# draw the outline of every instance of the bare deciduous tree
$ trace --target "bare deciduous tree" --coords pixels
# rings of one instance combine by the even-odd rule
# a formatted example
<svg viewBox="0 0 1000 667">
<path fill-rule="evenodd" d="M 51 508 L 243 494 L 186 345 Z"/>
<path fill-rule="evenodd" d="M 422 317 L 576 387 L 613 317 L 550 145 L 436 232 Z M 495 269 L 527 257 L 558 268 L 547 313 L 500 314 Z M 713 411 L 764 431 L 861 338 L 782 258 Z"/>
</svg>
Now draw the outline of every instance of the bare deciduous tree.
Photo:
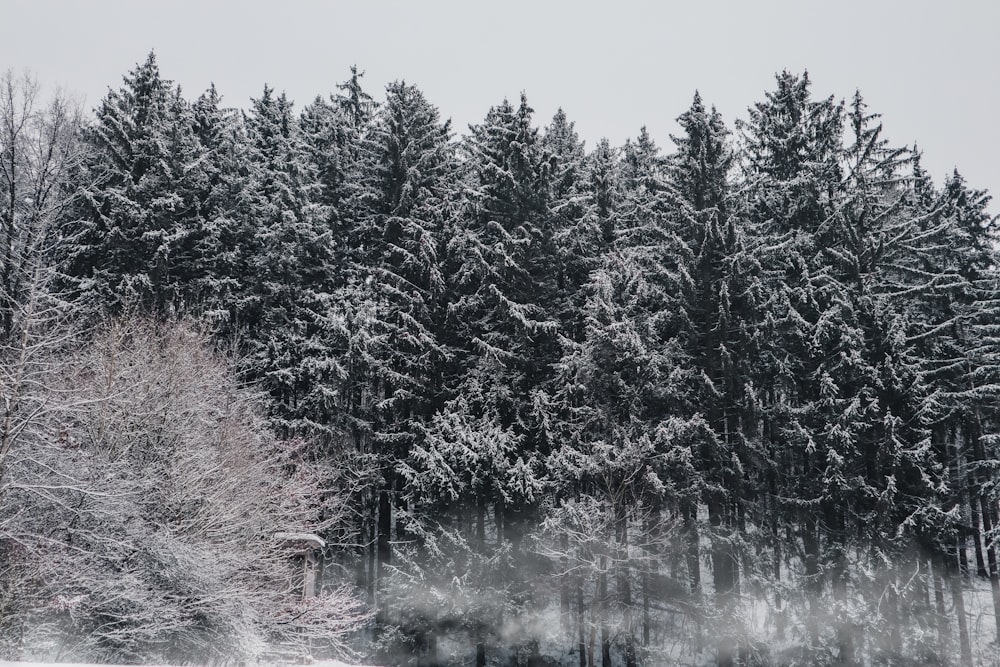
<svg viewBox="0 0 1000 667">
<path fill-rule="evenodd" d="M 81 120 L 80 104 L 58 90 L 46 103 L 41 100 L 41 87 L 29 72 L 19 76 L 8 70 L 0 76 L 0 323 L 3 334 L 8 337 L 13 334 L 15 310 L 25 297 L 35 264 L 46 249 L 57 217 L 73 200 L 75 189 L 71 176 L 78 165 L 81 154 L 79 135 Z"/>
<path fill-rule="evenodd" d="M 132 321 L 112 324 L 80 349 L 54 354 L 46 367 L 57 370 L 63 384 L 37 383 L 45 410 L 33 416 L 35 427 L 12 441 L 3 495 L 0 543 L 11 553 L 6 589 L 17 575 L 19 604 L 0 619 L 16 642 L 6 650 L 26 656 L 75 657 L 103 660 L 229 661 L 256 657 L 280 645 L 288 650 L 347 650 L 346 639 L 368 616 L 346 588 L 323 591 L 316 598 L 302 599 L 292 576 L 293 556 L 276 532 L 321 532 L 342 519 L 343 499 L 335 492 L 337 471 L 309 460 L 304 443 L 275 440 L 257 410 L 255 399 L 234 381 L 228 368 L 193 327 Z"/>
</svg>

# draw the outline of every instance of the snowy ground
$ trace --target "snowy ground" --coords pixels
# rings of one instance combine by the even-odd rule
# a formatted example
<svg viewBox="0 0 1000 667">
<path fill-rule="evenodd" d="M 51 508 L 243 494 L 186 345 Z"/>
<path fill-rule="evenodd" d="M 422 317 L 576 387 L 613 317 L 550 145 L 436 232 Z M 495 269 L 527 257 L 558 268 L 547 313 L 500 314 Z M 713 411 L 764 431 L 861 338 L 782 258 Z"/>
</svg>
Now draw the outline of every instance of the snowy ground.
<svg viewBox="0 0 1000 667">
<path fill-rule="evenodd" d="M 48 663 L 26 662 L 10 662 L 0 660 L 0 667 L 133 667 L 125 665 L 97 665 L 81 663 Z M 333 660 L 325 660 L 308 663 L 309 667 L 368 667 L 366 666 L 357 666 Z M 157 666 L 144 665 L 143 667 L 171 667 L 165 665 Z"/>
<path fill-rule="evenodd" d="M 25 662 L 14 662 L 0 661 L 0 667 L 128 667 L 119 665 L 93 665 L 82 663 L 47 663 Z M 148 666 L 151 667 L 169 667 L 167 666 Z"/>
</svg>

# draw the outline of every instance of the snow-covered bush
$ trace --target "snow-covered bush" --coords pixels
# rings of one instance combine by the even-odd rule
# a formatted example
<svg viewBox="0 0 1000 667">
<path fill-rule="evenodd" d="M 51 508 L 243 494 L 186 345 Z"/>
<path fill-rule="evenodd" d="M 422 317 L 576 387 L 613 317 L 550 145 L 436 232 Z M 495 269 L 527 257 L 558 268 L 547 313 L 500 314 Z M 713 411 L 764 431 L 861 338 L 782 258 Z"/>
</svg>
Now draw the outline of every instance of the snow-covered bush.
<svg viewBox="0 0 1000 667">
<path fill-rule="evenodd" d="M 256 657 L 280 645 L 283 650 L 337 650 L 367 616 L 347 589 L 323 591 L 315 598 L 303 600 L 293 575 L 293 554 L 274 534 L 285 531 L 316 533 L 340 521 L 343 502 L 334 490 L 336 470 L 309 459 L 305 442 L 276 440 L 259 414 L 254 396 L 238 384 L 226 364 L 191 325 L 125 321 L 113 324 L 84 344 L 58 349 L 29 368 L 33 382 L 23 383 L 20 416 L 26 427 L 11 435 L 0 482 L 0 547 L 5 555 L 0 573 L 0 634 L 7 638 L 3 651 L 16 657 L 81 658 L 104 661 L 235 661 Z M 4 387 L 13 396 L 15 373 Z"/>
</svg>

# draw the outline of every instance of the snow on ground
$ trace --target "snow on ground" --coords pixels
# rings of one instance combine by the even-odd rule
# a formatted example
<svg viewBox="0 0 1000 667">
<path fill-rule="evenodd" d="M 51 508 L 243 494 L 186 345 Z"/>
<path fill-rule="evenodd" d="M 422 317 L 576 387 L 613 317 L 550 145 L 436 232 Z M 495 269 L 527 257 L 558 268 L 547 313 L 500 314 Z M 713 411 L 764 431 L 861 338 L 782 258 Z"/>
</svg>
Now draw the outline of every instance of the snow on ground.
<svg viewBox="0 0 1000 667">
<path fill-rule="evenodd" d="M 113 665 L 101 664 L 101 665 L 82 663 L 67 663 L 63 662 L 57 663 L 25 662 L 10 662 L 0 660 L 0 667 L 136 667 L 127 665 Z M 333 660 L 321 660 L 307 663 L 307 667 L 373 667 L 371 666 L 353 665 L 339 661 Z M 144 665 L 141 667 L 171 667 L 166 665 Z"/>
<path fill-rule="evenodd" d="M 57 663 L 53 662 L 14 662 L 0 661 L 0 667 L 133 667 L 135 666 L 117 665 L 98 665 L 83 663 L 69 663 L 61 662 Z M 145 667 L 170 667 L 165 665 L 155 665 L 153 666 L 142 666 Z"/>
<path fill-rule="evenodd" d="M 62 662 L 58 663 L 22 662 L 16 662 L 0 661 L 0 667 L 131 667 L 122 665 L 94 665 L 82 663 L 66 663 Z M 168 666 L 143 666 L 146 667 L 170 667 Z"/>
</svg>

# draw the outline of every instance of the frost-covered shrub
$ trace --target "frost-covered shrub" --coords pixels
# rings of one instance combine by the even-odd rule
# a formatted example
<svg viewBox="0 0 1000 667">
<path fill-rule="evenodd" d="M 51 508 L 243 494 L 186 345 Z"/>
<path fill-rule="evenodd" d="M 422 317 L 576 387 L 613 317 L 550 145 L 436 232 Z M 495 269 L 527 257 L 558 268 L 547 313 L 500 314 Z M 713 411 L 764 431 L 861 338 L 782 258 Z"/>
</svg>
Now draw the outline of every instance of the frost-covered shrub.
<svg viewBox="0 0 1000 667">
<path fill-rule="evenodd" d="M 11 639 L 2 649 L 15 657 L 82 658 L 104 661 L 235 661 L 257 657 L 274 647 L 336 650 L 366 616 L 347 589 L 322 592 L 316 599 L 303 600 L 291 574 L 292 555 L 275 532 L 320 532 L 339 521 L 342 501 L 332 490 L 336 472 L 309 459 L 303 442 L 276 440 L 260 416 L 254 396 L 239 384 L 197 330 L 182 324 L 160 325 L 134 321 L 114 324 L 86 344 L 53 355 L 37 367 L 39 384 L 24 389 L 42 409 L 30 416 L 31 426 L 14 438 L 4 475 L 0 507 L 6 519 L 0 525 L 0 548 L 13 556 L 0 572 L 0 626 Z"/>
</svg>

